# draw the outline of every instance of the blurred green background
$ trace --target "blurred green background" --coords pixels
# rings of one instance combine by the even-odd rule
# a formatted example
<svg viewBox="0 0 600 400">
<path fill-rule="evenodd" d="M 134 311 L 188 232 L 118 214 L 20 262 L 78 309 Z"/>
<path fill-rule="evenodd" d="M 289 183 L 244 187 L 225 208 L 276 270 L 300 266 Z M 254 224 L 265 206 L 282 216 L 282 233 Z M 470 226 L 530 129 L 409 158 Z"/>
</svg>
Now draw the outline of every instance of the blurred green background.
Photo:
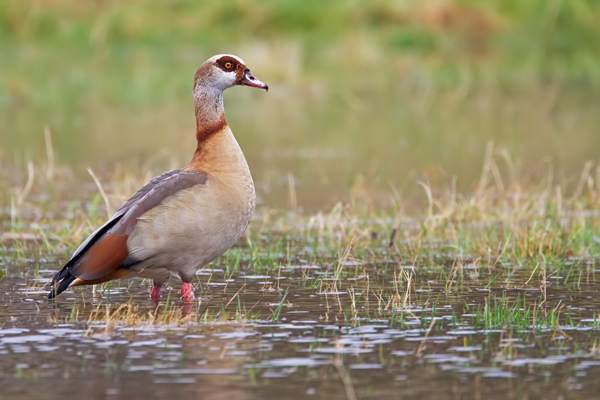
<svg viewBox="0 0 600 400">
<path fill-rule="evenodd" d="M 351 1 L 281 0 L 162 1 L 4 0 L 0 4 L 0 163 L 21 165 L 45 157 L 44 127 L 49 125 L 58 160 L 85 174 L 85 166 L 108 171 L 116 165 L 126 168 L 149 168 L 156 171 L 185 164 L 194 150 L 194 121 L 191 88 L 196 67 L 215 53 L 232 53 L 242 57 L 255 75 L 271 87 L 269 92 L 234 87 L 225 93 L 227 119 L 248 158 L 263 204 L 278 206 L 287 204 L 289 180 L 294 180 L 300 207 L 321 208 L 346 197 L 351 187 L 410 190 L 416 180 L 448 183 L 455 175 L 460 189 L 472 188 L 480 174 L 488 143 L 508 158 L 522 179 L 552 169 L 561 177 L 577 176 L 587 160 L 598 160 L 600 145 L 600 2 L 595 0 L 401 0 Z"/>
</svg>

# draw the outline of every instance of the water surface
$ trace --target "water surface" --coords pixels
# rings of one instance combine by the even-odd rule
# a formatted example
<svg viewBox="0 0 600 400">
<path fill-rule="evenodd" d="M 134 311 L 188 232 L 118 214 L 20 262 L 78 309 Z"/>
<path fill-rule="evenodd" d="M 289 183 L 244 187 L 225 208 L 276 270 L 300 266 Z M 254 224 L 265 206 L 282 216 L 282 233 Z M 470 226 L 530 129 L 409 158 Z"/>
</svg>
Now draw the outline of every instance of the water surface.
<svg viewBox="0 0 600 400">
<path fill-rule="evenodd" d="M 536 322 L 530 319 L 521 324 L 482 323 L 478 316 L 486 306 L 498 311 L 530 308 L 543 300 L 538 280 L 524 285 L 531 271 L 508 274 L 500 267 L 483 268 L 459 280 L 448 278 L 445 265 L 429 266 L 392 261 L 375 263 L 346 262 L 341 271 L 333 260 L 324 259 L 314 265 L 305 262 L 231 273 L 222 260 L 199 272 L 195 302 L 183 303 L 177 296 L 178 283 L 164 291 L 159 305 L 148 300 L 149 283 L 138 280 L 113 284 L 94 294 L 91 288 L 68 290 L 55 301 L 46 300 L 47 289 L 41 288 L 59 267 L 52 256 L 11 265 L 10 248 L 0 284 L 0 382 L 2 399 L 71 398 L 159 398 L 185 396 L 234 399 L 281 398 L 374 399 L 391 398 L 417 399 L 440 398 L 591 398 L 599 393 L 598 318 L 600 284 L 593 264 L 579 284 L 561 284 L 562 277 L 547 278 L 546 299 Z M 557 324 L 549 326 L 543 315 L 560 308 Z M 409 288 L 406 283 L 407 276 L 413 281 Z"/>
</svg>

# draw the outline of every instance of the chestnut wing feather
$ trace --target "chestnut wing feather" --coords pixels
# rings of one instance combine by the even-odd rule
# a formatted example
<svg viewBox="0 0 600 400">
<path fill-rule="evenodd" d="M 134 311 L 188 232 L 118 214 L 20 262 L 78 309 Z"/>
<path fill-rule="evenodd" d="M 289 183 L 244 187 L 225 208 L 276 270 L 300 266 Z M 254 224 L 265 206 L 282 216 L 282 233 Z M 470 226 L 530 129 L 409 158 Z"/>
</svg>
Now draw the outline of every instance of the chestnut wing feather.
<svg viewBox="0 0 600 400">
<path fill-rule="evenodd" d="M 78 248 L 74 253 L 61 272 L 75 263 L 98 239 L 118 222 L 126 213 L 157 185 L 182 171 L 179 169 L 168 171 L 152 179 L 130 197 L 104 225 L 99 228 L 86 239 Z"/>
</svg>

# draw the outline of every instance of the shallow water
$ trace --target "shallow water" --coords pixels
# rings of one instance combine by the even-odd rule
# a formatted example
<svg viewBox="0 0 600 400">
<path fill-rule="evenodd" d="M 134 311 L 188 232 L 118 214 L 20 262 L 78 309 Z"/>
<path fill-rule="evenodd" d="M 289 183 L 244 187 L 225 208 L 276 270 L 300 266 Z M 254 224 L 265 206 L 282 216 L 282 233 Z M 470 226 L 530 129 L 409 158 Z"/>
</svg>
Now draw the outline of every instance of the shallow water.
<svg viewBox="0 0 600 400">
<path fill-rule="evenodd" d="M 591 398 L 600 392 L 600 357 L 598 350 L 598 318 L 600 282 L 595 278 L 595 265 L 587 265 L 579 282 L 564 285 L 564 277 L 550 276 L 545 281 L 546 299 L 535 322 L 484 324 L 476 316 L 486 307 L 505 302 L 504 310 L 529 309 L 542 301 L 541 281 L 535 279 L 524 285 L 532 271 L 508 272 L 499 267 L 464 269 L 462 279 L 448 277 L 447 266 L 423 266 L 392 262 L 374 264 L 346 261 L 336 276 L 337 264 L 328 259 L 313 265 L 304 263 L 230 273 L 222 260 L 199 272 L 195 302 L 183 303 L 178 297 L 178 282 L 163 292 L 163 300 L 157 305 L 148 300 L 149 283 L 137 279 L 97 290 L 95 296 L 90 287 L 66 291 L 55 302 L 45 299 L 47 291 L 43 286 L 60 266 L 49 257 L 6 265 L 0 284 L 1 299 L 0 322 L 0 399 L 75 398 L 123 399 L 189 396 L 213 399 L 308 398 L 347 399 L 512 398 Z M 559 309 L 558 323 L 541 322 L 546 314 Z M 6 260 L 12 261 L 9 247 Z"/>
</svg>

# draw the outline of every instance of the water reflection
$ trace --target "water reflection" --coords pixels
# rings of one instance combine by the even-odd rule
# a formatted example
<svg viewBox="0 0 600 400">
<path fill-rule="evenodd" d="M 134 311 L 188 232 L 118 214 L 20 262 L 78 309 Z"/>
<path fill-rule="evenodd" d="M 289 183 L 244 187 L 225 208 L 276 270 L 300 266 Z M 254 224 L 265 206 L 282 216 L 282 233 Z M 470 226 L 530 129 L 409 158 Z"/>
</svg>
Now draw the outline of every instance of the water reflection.
<svg viewBox="0 0 600 400">
<path fill-rule="evenodd" d="M 593 279 L 575 292 L 563 284 L 548 292 L 546 301 L 553 304 L 563 301 L 570 310 L 570 324 L 563 315 L 554 326 L 489 327 L 479 321 L 481 306 L 491 307 L 490 296 L 504 296 L 510 304 L 523 295 L 531 305 L 541 296 L 539 290 L 503 291 L 507 278 L 482 291 L 485 280 L 462 282 L 460 291 L 446 294 L 447 282 L 414 266 L 417 285 L 406 308 L 380 307 L 386 292 L 374 283 L 376 275 L 388 288 L 395 275 L 391 268 L 384 274 L 375 264 L 355 275 L 343 273 L 329 290 L 303 284 L 308 274 L 324 283 L 332 283 L 329 267 L 285 267 L 275 273 L 225 274 L 223 269 L 205 270 L 199 275 L 202 293 L 196 301 L 181 303 L 173 289 L 170 297 L 154 305 L 148 298 L 148 283 L 138 281 L 97 291 L 95 296 L 90 289 L 68 293 L 56 302 L 49 302 L 39 285 L 48 281 L 57 265 L 49 265 L 39 271 L 39 280 L 22 278 L 27 266 L 10 266 L 0 284 L 4 301 L 0 314 L 0 383 L 4 389 L 0 398 L 38 398 L 42 392 L 49 398 L 73 398 L 88 394 L 93 398 L 157 398 L 180 396 L 215 399 L 302 398 L 309 396 L 344 400 L 352 392 L 359 398 L 426 398 L 454 396 L 501 398 L 538 395 L 544 393 L 592 395 L 600 390 L 596 376 L 600 371 L 597 344 L 598 283 Z M 264 290 L 266 282 L 275 282 L 274 277 L 285 278 L 285 287 Z M 277 318 L 275 314 L 285 291 L 289 292 Z M 368 289 L 365 276 L 372 277 Z"/>
</svg>

